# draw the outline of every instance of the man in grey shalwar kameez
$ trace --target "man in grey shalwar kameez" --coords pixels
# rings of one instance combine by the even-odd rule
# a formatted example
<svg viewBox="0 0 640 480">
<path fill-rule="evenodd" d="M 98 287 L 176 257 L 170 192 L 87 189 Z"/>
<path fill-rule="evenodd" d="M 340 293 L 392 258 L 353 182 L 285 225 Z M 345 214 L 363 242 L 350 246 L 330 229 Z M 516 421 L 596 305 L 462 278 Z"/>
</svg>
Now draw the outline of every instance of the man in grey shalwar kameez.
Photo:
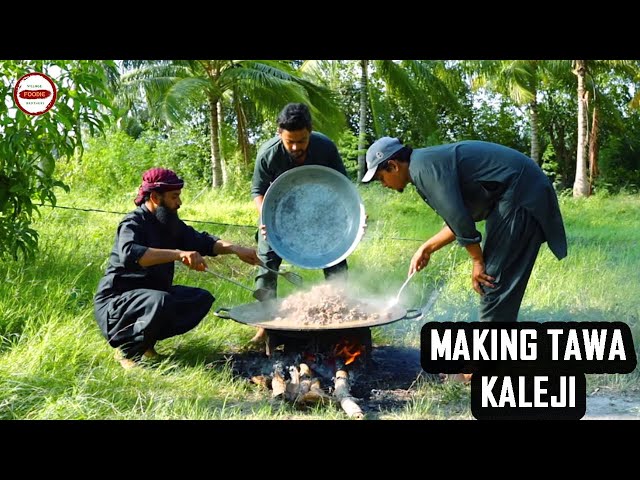
<svg viewBox="0 0 640 480">
<path fill-rule="evenodd" d="M 408 183 L 414 184 L 421 198 L 444 219 L 446 226 L 418 249 L 410 262 L 409 274 L 426 267 L 432 254 L 455 239 L 466 248 L 473 260 L 472 285 L 475 291 L 481 295 L 480 320 L 494 322 L 516 321 L 523 296 L 541 244 L 546 242 L 558 260 L 567 256 L 567 244 L 563 222 L 556 194 L 548 178 L 531 158 L 513 149 L 493 143 L 478 141 L 466 141 L 412 150 L 395 138 L 383 137 L 370 146 L 366 156 L 368 170 L 361 181 L 379 180 L 384 186 L 402 192 Z M 482 238 L 474 224 L 486 219 L 484 246 L 480 245 Z"/>
</svg>

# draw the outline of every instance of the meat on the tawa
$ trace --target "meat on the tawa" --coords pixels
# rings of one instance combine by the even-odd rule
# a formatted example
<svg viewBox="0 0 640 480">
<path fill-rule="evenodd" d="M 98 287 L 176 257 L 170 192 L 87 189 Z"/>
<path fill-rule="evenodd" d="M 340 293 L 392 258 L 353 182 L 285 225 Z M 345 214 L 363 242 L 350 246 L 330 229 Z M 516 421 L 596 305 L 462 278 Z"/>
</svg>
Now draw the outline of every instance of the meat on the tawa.
<svg viewBox="0 0 640 480">
<path fill-rule="evenodd" d="M 345 323 L 363 320 L 376 320 L 382 318 L 391 319 L 391 312 L 385 311 L 377 311 L 373 306 L 347 296 L 344 290 L 332 284 L 326 283 L 314 286 L 311 290 L 294 294 L 284 299 L 281 303 L 278 311 L 276 320 L 288 319 L 306 325 L 323 325 Z"/>
</svg>

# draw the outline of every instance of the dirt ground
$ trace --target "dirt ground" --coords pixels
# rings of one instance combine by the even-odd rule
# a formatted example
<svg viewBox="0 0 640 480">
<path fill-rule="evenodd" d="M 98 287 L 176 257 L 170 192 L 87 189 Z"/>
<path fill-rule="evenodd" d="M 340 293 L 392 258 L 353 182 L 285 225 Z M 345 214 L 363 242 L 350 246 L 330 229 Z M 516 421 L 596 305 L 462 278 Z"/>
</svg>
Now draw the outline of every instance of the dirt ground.
<svg viewBox="0 0 640 480">
<path fill-rule="evenodd" d="M 615 393 L 599 390 L 594 393 L 588 394 L 586 400 L 586 413 L 583 419 L 588 420 L 640 420 L 640 393 L 631 394 L 619 393 Z"/>
<path fill-rule="evenodd" d="M 415 385 L 419 378 L 439 384 L 436 376 L 425 373 L 421 368 L 419 350 L 387 345 L 374 347 L 370 363 L 367 369 L 352 372 L 352 394 L 357 398 L 362 409 L 370 418 L 376 418 L 381 412 L 400 409 L 410 401 L 415 394 Z M 640 391 L 623 393 L 605 388 L 599 388 L 587 394 L 585 420 L 640 420 Z M 268 374 L 272 371 L 273 359 L 267 359 L 262 352 L 251 351 L 233 354 L 235 373 L 247 379 L 253 375 Z M 465 418 L 456 415 L 455 418 Z"/>
</svg>

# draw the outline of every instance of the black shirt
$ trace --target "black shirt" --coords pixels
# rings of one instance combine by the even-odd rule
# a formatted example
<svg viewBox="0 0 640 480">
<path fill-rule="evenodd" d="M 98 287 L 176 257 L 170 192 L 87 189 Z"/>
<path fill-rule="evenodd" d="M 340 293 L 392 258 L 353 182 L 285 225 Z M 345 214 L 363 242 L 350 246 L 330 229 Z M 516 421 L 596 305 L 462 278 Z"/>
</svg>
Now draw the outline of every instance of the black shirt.
<svg viewBox="0 0 640 480">
<path fill-rule="evenodd" d="M 153 213 L 152 214 L 144 204 L 125 216 L 118 226 L 114 245 L 109 258 L 109 262 L 104 276 L 99 283 L 95 300 L 135 289 L 143 288 L 167 291 L 172 287 L 174 272 L 174 262 L 145 267 L 140 266 L 138 262 L 148 248 L 171 249 L 177 249 L 189 251 L 197 251 L 202 255 L 214 256 L 213 248 L 215 243 L 219 238 L 204 232 L 198 232 L 180 220 L 179 234 L 172 238 Z"/>
</svg>

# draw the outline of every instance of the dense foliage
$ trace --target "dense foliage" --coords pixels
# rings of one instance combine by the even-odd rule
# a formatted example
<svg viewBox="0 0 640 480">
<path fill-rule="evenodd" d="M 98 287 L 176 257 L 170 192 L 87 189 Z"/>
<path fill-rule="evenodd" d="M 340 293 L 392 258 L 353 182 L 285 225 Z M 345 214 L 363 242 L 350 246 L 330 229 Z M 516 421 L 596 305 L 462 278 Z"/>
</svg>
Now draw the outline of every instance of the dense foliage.
<svg viewBox="0 0 640 480">
<path fill-rule="evenodd" d="M 37 233 L 30 225 L 39 203 L 56 203 L 55 187 L 92 190 L 99 195 L 113 194 L 114 185 L 123 196 L 135 192 L 142 171 L 154 165 L 175 169 L 193 188 L 221 187 L 236 199 L 246 196 L 256 152 L 261 143 L 276 134 L 275 116 L 287 101 L 305 101 L 311 105 L 315 127 L 336 141 L 350 176 L 356 181 L 365 146 L 382 135 L 397 136 L 415 148 L 468 139 L 498 142 L 534 156 L 560 191 L 573 187 L 578 146 L 576 80 L 571 61 L 390 61 L 242 61 L 229 60 L 165 61 L 6 61 L 1 63 L 0 146 L 0 256 L 29 256 L 37 246 Z M 639 62 L 588 61 L 585 86 L 590 154 L 588 173 L 592 193 L 636 192 L 640 185 L 640 118 L 637 110 Z M 13 107 L 12 89 L 18 77 L 33 70 L 48 73 L 58 82 L 59 98 L 53 110 L 39 117 L 30 117 Z M 359 147 L 360 124 L 364 130 Z"/>
<path fill-rule="evenodd" d="M 2 61 L 0 65 L 0 258 L 9 256 L 15 259 L 22 255 L 27 259 L 32 256 L 37 246 L 38 233 L 31 226 L 33 217 L 38 211 L 38 205 L 44 203 L 56 204 L 55 187 L 66 187 L 54 174 L 56 161 L 64 157 L 70 157 L 83 150 L 82 139 L 85 132 L 91 135 L 102 131 L 109 117 L 107 108 L 116 72 L 115 62 L 56 61 Z M 48 74 L 57 85 L 57 100 L 51 111 L 39 116 L 30 116 L 13 106 L 13 88 L 18 79 L 33 71 Z"/>
</svg>

